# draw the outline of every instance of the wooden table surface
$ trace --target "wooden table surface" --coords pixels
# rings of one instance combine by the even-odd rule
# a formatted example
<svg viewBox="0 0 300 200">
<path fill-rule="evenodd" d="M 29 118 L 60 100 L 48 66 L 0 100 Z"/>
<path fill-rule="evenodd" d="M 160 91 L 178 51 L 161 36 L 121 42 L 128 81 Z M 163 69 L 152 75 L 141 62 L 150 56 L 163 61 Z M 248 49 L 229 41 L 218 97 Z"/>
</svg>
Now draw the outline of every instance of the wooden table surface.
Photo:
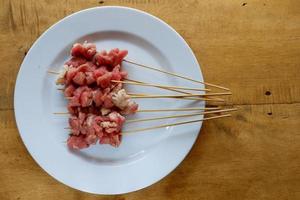
<svg viewBox="0 0 300 200">
<path fill-rule="evenodd" d="M 242 1 L 202 0 L 169 1 L 165 0 L 107 0 L 101 1 L 65 0 L 39 1 L 27 0 L 0 0 L 0 58 L 1 62 L 0 87 L 0 200 L 54 199 L 67 200 L 105 199 L 133 200 L 144 199 L 258 199 L 300 199 L 300 0 L 246 0 Z M 241 109 L 231 118 L 205 122 L 195 145 L 184 161 L 167 177 L 155 184 L 143 190 L 123 195 L 111 196 L 92 195 L 75 190 L 56 181 L 40 168 L 30 156 L 20 138 L 14 118 L 13 95 L 16 77 L 21 63 L 28 50 L 35 40 L 51 25 L 69 14 L 86 8 L 107 5 L 117 5 L 128 6 L 146 11 L 166 21 L 182 35 L 194 51 L 200 63 L 206 81 L 223 85 L 231 88 L 234 94 L 230 100 Z"/>
</svg>

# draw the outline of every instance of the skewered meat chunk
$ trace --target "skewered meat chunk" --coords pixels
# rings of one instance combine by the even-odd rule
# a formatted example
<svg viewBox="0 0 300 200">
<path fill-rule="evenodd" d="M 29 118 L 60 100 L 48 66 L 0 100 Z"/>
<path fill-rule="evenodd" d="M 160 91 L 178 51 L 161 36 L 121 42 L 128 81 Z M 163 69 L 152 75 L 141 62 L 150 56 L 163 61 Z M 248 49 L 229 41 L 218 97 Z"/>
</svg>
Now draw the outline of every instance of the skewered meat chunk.
<svg viewBox="0 0 300 200">
<path fill-rule="evenodd" d="M 77 43 L 74 44 L 71 50 L 71 55 L 74 57 L 81 57 L 85 58 L 89 60 L 91 60 L 96 53 L 96 48 L 95 44 L 84 42 L 83 44 Z"/>
<path fill-rule="evenodd" d="M 110 144 L 115 147 L 120 145 L 121 139 L 121 132 L 122 126 L 126 119 L 118 113 L 114 111 L 107 116 L 96 115 L 90 114 L 87 115 L 83 113 L 79 113 L 79 117 L 73 116 L 69 119 L 69 124 L 71 128 L 71 132 L 72 136 L 70 138 L 67 142 L 69 147 L 74 147 L 78 149 L 85 148 L 92 144 L 96 143 L 99 138 L 99 144 Z"/>
<path fill-rule="evenodd" d="M 114 48 L 116 49 L 113 49 L 107 53 L 106 51 L 102 51 L 97 53 L 96 54 L 94 58 L 95 62 L 95 64 L 99 66 L 104 65 L 112 67 L 115 67 L 116 65 L 120 65 L 125 56 L 129 53 L 128 52 L 127 50 L 119 50 L 118 48 Z"/>
</svg>

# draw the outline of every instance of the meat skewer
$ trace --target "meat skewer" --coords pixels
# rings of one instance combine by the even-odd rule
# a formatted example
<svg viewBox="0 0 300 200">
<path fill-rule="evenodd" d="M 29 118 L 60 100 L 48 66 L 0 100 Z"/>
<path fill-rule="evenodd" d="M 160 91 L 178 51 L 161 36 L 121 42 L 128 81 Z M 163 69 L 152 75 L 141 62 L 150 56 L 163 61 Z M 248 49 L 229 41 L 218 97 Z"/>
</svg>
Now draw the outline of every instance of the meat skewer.
<svg viewBox="0 0 300 200">
<path fill-rule="evenodd" d="M 202 98 L 197 96 L 209 96 L 226 95 L 231 95 L 231 93 L 214 93 L 200 94 L 196 94 L 188 93 L 185 95 L 168 95 L 170 96 L 163 95 L 160 97 L 158 96 L 153 98 L 181 98 L 187 100 L 197 100 L 212 101 L 223 102 L 226 100 L 219 98 Z M 142 94 L 137 94 L 131 93 L 133 94 L 127 94 L 133 98 L 143 98 L 141 97 L 134 97 L 137 96 L 144 96 L 144 98 L 150 98 L 150 95 Z M 56 90 L 64 91 L 64 89 L 63 88 L 59 88 Z M 73 98 L 71 98 L 69 97 L 64 97 L 69 100 Z"/>
<path fill-rule="evenodd" d="M 79 113 L 78 117 L 72 116 L 69 120 L 70 127 L 64 129 L 70 129 L 72 136 L 68 140 L 68 145 L 74 148 L 83 148 L 87 147 L 91 144 L 93 144 L 99 139 L 101 144 L 108 143 L 114 146 L 119 146 L 122 134 L 121 135 L 120 131 L 125 120 L 125 118 L 116 112 L 112 112 L 107 116 L 100 116 L 89 114 Z M 216 113 L 225 112 L 235 111 L 237 109 L 223 109 L 225 110 L 214 111 L 210 111 L 199 113 L 190 114 L 184 115 L 177 115 L 169 116 L 154 118 L 149 118 L 132 120 L 128 120 L 127 123 L 147 121 L 172 118 L 188 117 L 206 114 L 212 114 Z M 179 125 L 192 122 L 191 121 L 187 122 L 182 122 L 170 124 L 166 124 L 158 126 L 155 126 L 155 128 L 159 128 L 167 126 L 172 126 Z M 227 116 L 225 115 L 221 115 L 217 116 L 204 118 L 204 120 L 219 118 L 219 116 Z M 136 129 L 137 132 L 141 130 L 148 130 L 148 128 L 144 129 Z M 198 120 L 194 120 L 193 122 L 200 121 Z"/>
<path fill-rule="evenodd" d="M 200 95 L 140 95 L 136 94 L 138 95 L 128 95 L 129 97 L 134 98 L 170 98 L 186 100 L 193 100 L 210 101 L 214 101 L 223 102 L 226 100 L 220 99 L 214 99 L 198 97 Z M 72 100 L 72 97 L 65 97 L 66 99 L 71 100 Z"/>
</svg>

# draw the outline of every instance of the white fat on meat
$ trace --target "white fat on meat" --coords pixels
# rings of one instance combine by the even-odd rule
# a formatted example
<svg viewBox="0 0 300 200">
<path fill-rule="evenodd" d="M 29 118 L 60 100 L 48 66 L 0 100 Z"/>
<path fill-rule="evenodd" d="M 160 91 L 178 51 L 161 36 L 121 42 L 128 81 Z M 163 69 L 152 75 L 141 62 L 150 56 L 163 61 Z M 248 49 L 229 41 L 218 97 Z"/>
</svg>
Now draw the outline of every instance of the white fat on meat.
<svg viewBox="0 0 300 200">
<path fill-rule="evenodd" d="M 100 125 L 101 127 L 106 129 L 107 128 L 113 128 L 117 127 L 117 123 L 116 122 L 104 121 L 100 123 Z"/>
<path fill-rule="evenodd" d="M 101 114 L 104 116 L 110 113 L 112 111 L 110 109 L 102 107 L 101 110 Z"/>
<path fill-rule="evenodd" d="M 112 100 L 115 106 L 121 109 L 122 110 L 124 110 L 127 106 L 128 108 L 128 106 L 132 100 L 131 100 L 129 95 L 128 95 L 124 89 L 122 89 L 112 95 Z"/>
<path fill-rule="evenodd" d="M 86 120 L 87 126 L 91 127 L 94 120 L 94 115 L 89 115 L 91 116 L 88 116 Z"/>
<path fill-rule="evenodd" d="M 66 74 L 68 70 L 68 66 L 66 65 L 64 65 L 62 70 L 60 70 L 58 77 L 56 81 L 56 84 L 59 85 L 63 85 L 64 84 L 64 80 L 65 74 Z"/>
</svg>

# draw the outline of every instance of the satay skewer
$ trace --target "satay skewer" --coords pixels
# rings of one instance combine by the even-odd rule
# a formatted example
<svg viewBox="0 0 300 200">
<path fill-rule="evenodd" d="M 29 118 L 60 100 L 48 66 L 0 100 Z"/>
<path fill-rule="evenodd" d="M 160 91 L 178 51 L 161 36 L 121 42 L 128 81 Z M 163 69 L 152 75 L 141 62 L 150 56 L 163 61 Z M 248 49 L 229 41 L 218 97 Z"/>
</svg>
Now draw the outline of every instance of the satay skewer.
<svg viewBox="0 0 300 200">
<path fill-rule="evenodd" d="M 178 96 L 174 95 L 173 96 L 171 95 L 158 95 L 154 97 L 148 96 L 142 96 L 138 95 L 136 96 L 132 96 L 128 95 L 132 98 L 171 98 L 185 100 L 190 100 L 207 101 L 223 102 L 226 100 L 220 99 L 212 99 L 208 98 L 198 97 L 196 97 L 200 95 L 176 95 Z M 73 98 L 71 97 L 65 97 L 65 99 L 70 100 Z"/>
</svg>

